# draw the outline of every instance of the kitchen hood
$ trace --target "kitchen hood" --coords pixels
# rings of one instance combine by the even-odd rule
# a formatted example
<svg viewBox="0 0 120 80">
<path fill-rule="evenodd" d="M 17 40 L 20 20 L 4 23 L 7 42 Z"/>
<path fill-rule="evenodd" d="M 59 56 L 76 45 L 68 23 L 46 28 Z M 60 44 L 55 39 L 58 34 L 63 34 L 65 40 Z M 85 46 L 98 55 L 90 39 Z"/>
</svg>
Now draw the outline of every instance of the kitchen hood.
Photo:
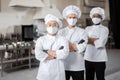
<svg viewBox="0 0 120 80">
<path fill-rule="evenodd" d="M 11 0 L 9 4 L 9 6 L 14 7 L 44 7 L 46 5 L 40 0 Z"/>
<path fill-rule="evenodd" d="M 33 18 L 34 19 L 44 19 L 47 14 L 52 14 L 60 19 L 64 19 L 63 18 L 59 10 L 55 7 L 44 7 L 39 9 L 38 9 L 35 14 Z"/>
</svg>

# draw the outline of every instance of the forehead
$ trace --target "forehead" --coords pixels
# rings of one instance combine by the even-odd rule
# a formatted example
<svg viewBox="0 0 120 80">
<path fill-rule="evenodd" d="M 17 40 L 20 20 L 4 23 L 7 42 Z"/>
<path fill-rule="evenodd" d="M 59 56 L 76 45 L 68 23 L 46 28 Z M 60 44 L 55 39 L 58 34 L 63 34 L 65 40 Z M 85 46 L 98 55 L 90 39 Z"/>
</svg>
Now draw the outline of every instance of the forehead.
<svg viewBox="0 0 120 80">
<path fill-rule="evenodd" d="M 77 15 L 72 13 L 73 14 L 68 14 L 67 17 L 77 17 Z"/>
<path fill-rule="evenodd" d="M 100 17 L 101 19 L 101 15 L 99 13 L 95 13 L 94 12 L 93 17 Z"/>
<path fill-rule="evenodd" d="M 47 24 L 56 24 L 56 21 L 54 20 L 50 20 L 50 22 L 49 20 Z"/>
</svg>

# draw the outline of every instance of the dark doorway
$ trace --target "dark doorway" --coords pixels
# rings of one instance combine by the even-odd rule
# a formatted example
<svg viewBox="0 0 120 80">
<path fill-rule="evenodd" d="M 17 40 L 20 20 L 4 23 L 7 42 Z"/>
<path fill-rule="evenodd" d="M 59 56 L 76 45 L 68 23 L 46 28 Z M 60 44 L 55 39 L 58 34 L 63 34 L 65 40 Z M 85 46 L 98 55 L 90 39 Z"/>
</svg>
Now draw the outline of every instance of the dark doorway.
<svg viewBox="0 0 120 80">
<path fill-rule="evenodd" d="M 33 32 L 33 25 L 22 25 L 22 40 L 25 41 L 32 41 L 34 37 Z"/>
<path fill-rule="evenodd" d="M 111 28 L 113 33 L 113 37 L 115 42 L 115 48 L 120 49 L 120 0 L 109 0 L 109 2 L 110 6 L 109 4 L 110 10 L 110 20 Z"/>
</svg>

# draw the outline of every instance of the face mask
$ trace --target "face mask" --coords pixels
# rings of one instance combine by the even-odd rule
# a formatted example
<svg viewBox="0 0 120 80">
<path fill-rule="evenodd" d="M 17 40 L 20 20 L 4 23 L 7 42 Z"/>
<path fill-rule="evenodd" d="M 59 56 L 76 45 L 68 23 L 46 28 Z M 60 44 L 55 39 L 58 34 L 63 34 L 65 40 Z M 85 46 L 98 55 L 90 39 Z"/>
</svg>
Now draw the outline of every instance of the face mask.
<svg viewBox="0 0 120 80">
<path fill-rule="evenodd" d="M 95 24 L 99 24 L 102 20 L 99 18 L 92 18 L 92 22 Z"/>
<path fill-rule="evenodd" d="M 77 23 L 77 19 L 67 19 L 68 24 L 73 26 L 74 25 Z"/>
<path fill-rule="evenodd" d="M 48 33 L 51 34 L 56 34 L 58 30 L 58 28 L 54 27 L 48 27 L 47 30 Z"/>
</svg>

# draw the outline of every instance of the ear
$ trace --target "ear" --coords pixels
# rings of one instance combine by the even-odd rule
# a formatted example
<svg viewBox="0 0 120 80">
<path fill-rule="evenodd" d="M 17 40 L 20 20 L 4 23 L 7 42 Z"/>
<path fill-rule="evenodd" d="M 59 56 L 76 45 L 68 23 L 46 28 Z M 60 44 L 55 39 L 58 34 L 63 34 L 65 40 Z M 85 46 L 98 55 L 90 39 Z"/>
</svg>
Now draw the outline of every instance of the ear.
<svg viewBox="0 0 120 80">
<path fill-rule="evenodd" d="M 47 28 L 47 24 L 45 24 L 45 28 Z"/>
<path fill-rule="evenodd" d="M 57 27 L 58 28 L 60 28 L 59 24 Z"/>
</svg>

